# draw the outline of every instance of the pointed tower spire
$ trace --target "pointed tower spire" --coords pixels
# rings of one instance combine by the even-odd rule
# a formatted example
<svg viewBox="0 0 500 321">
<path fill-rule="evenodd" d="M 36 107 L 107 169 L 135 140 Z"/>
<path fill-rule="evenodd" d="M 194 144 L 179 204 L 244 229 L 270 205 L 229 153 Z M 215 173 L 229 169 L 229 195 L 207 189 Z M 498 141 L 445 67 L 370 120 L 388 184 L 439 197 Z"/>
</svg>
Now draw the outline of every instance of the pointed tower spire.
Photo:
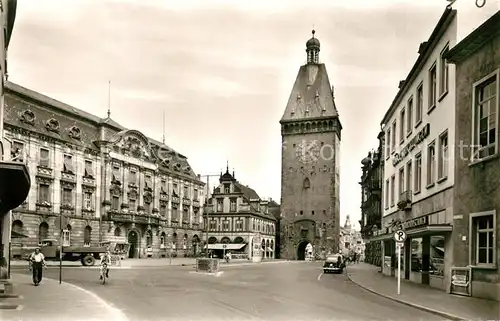
<svg viewBox="0 0 500 321">
<path fill-rule="evenodd" d="M 226 169 L 226 173 L 230 173 L 229 172 L 228 160 L 227 162 Z"/>
<path fill-rule="evenodd" d="M 110 96 L 111 90 L 111 82 L 109 79 L 108 84 L 108 104 L 107 117 L 110 118 L 110 114 L 111 100 Z"/>
</svg>

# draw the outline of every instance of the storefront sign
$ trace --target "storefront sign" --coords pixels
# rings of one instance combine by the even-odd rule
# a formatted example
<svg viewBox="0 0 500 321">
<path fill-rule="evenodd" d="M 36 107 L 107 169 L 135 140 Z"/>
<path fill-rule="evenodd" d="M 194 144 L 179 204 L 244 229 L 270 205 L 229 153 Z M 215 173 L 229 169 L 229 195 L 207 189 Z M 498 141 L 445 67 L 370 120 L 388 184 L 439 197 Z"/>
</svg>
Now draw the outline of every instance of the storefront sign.
<svg viewBox="0 0 500 321">
<path fill-rule="evenodd" d="M 453 294 L 467 296 L 471 296 L 471 268 L 467 267 L 451 267 L 451 276 L 450 293 Z"/>
<path fill-rule="evenodd" d="M 401 225 L 404 230 L 406 230 L 419 227 L 428 225 L 428 222 L 429 216 L 425 215 L 427 216 L 424 216 L 409 220 L 402 223 Z"/>
<path fill-rule="evenodd" d="M 388 234 L 391 234 L 397 231 L 398 229 L 409 230 L 420 227 L 425 226 L 429 224 L 429 217 L 430 216 L 426 215 L 417 218 L 408 220 L 399 224 L 385 228 L 380 229 L 373 232 L 373 237 L 376 237 Z"/>
<path fill-rule="evenodd" d="M 406 145 L 399 153 L 395 153 L 393 157 L 393 166 L 397 166 L 407 155 L 417 147 L 417 145 L 424 141 L 424 139 L 428 137 L 430 133 L 430 125 L 428 122 Z"/>
</svg>

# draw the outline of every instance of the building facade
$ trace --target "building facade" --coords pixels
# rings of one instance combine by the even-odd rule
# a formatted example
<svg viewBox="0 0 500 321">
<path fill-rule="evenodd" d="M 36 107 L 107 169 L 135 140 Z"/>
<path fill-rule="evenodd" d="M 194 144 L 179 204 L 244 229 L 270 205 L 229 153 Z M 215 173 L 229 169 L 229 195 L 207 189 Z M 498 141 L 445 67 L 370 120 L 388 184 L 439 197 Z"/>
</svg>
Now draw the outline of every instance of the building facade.
<svg viewBox="0 0 500 321">
<path fill-rule="evenodd" d="M 452 248 L 451 235 L 453 220 L 453 189 L 454 182 L 453 153 L 449 151 L 449 146 L 455 146 L 455 87 L 454 66 L 447 63 L 444 54 L 456 43 L 456 10 L 446 9 L 428 40 L 420 45 L 418 58 L 406 79 L 400 82 L 399 91 L 382 121 L 385 149 L 384 153 L 383 208 L 382 229 L 375 232 L 376 236 L 371 240 L 382 240 L 383 272 L 388 275 L 396 275 L 396 253 L 393 232 L 400 228 L 405 229 L 408 237 L 405 243 L 402 261 L 403 274 L 405 279 L 443 289 L 449 284 L 449 273 L 452 262 Z"/>
<path fill-rule="evenodd" d="M 280 223 L 281 243 L 281 258 L 305 260 L 306 245 L 311 244 L 315 254 L 321 256 L 330 251 L 339 251 L 340 215 L 339 211 L 340 203 L 339 197 L 340 181 L 340 157 L 341 126 L 334 98 L 334 93 L 329 80 L 325 65 L 319 62 L 320 41 L 314 36 L 306 42 L 307 63 L 300 68 L 281 121 L 282 147 L 281 200 L 281 219 Z"/>
<path fill-rule="evenodd" d="M 231 252 L 233 258 L 239 258 L 252 259 L 256 257 L 267 259 L 274 259 L 276 246 L 276 218 L 270 213 L 269 202 L 261 199 L 254 190 L 238 182 L 235 178 L 234 172 L 230 175 L 228 167 L 226 172 L 219 177 L 220 185 L 215 188 L 209 201 L 208 220 L 208 249 L 217 256 L 222 258 L 227 251 Z M 205 223 L 208 217 L 204 217 Z"/>
<path fill-rule="evenodd" d="M 456 141 L 460 143 L 454 151 L 456 162 L 455 168 L 454 209 L 454 228 L 453 232 L 454 250 L 454 265 L 458 267 L 471 267 L 471 292 L 472 296 L 500 301 L 500 274 L 498 268 L 500 264 L 500 241 L 498 237 L 500 229 L 500 188 L 499 135 L 500 51 L 500 12 L 499 11 L 449 51 L 447 59 L 456 66 Z"/>
<path fill-rule="evenodd" d="M 350 221 L 350 217 L 348 214 L 344 225 L 340 230 L 340 236 L 339 240 L 340 252 L 346 256 L 351 256 L 355 253 L 360 260 L 365 260 L 365 244 L 360 231 L 356 230 L 352 225 Z"/>
<path fill-rule="evenodd" d="M 167 146 L 148 137 L 137 131 L 124 128 L 109 117 L 100 118 L 15 84 L 7 82 L 5 104 L 5 136 L 12 142 L 11 157 L 27 165 L 31 176 L 31 190 L 25 202 L 13 211 L 12 229 L 29 237 L 15 240 L 12 248 L 34 246 L 44 239 L 58 239 L 62 229 L 69 245 L 80 246 L 96 245 L 101 242 L 120 242 L 129 244 L 128 257 L 164 256 L 168 247 L 174 255 L 192 255 L 201 250 L 202 210 L 199 205 L 204 203 L 204 184 L 189 165 L 187 158 Z"/>
<path fill-rule="evenodd" d="M 369 241 L 374 236 L 373 233 L 381 228 L 382 211 L 382 188 L 384 161 L 383 152 L 383 145 L 379 143 L 379 148 L 369 153 L 367 157 L 362 160 L 362 175 L 360 183 L 361 187 L 361 218 L 360 222 L 361 228 L 361 235 L 365 243 L 365 251 L 364 262 L 378 266 L 381 266 L 381 257 L 382 257 L 380 241 Z M 381 142 L 384 132 L 379 135 L 379 142 Z"/>
</svg>

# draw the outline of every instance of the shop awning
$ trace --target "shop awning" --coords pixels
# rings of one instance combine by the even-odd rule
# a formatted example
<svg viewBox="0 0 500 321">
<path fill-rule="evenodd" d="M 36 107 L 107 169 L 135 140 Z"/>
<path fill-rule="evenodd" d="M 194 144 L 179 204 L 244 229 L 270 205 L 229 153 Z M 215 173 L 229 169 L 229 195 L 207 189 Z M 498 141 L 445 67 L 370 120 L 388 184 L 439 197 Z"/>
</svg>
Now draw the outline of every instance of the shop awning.
<svg viewBox="0 0 500 321">
<path fill-rule="evenodd" d="M 26 235 L 15 231 L 13 229 L 11 232 L 11 238 L 27 238 L 30 237 Z"/>
<path fill-rule="evenodd" d="M 216 244 L 208 244 L 208 249 L 217 250 L 239 250 L 246 246 L 248 244 L 244 243 L 234 244 L 229 243 L 227 244 L 218 243 Z"/>
<path fill-rule="evenodd" d="M 417 237 L 425 235 L 432 235 L 452 232 L 453 228 L 451 225 L 445 224 L 440 225 L 431 225 L 413 229 L 406 231 L 408 237 Z M 393 233 L 391 233 L 369 238 L 369 242 L 380 241 L 384 241 L 388 240 L 393 239 Z"/>
</svg>

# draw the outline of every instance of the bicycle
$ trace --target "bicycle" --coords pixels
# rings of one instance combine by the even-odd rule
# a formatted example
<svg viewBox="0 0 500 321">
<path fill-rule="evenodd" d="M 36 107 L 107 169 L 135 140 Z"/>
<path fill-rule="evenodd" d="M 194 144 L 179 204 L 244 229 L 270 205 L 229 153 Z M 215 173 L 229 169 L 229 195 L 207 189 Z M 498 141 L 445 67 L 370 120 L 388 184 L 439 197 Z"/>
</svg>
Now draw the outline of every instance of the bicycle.
<svg viewBox="0 0 500 321">
<path fill-rule="evenodd" d="M 100 268 L 100 279 L 102 284 L 104 285 L 106 282 L 107 277 L 107 273 L 108 267 L 106 263 L 103 263 Z"/>
</svg>

